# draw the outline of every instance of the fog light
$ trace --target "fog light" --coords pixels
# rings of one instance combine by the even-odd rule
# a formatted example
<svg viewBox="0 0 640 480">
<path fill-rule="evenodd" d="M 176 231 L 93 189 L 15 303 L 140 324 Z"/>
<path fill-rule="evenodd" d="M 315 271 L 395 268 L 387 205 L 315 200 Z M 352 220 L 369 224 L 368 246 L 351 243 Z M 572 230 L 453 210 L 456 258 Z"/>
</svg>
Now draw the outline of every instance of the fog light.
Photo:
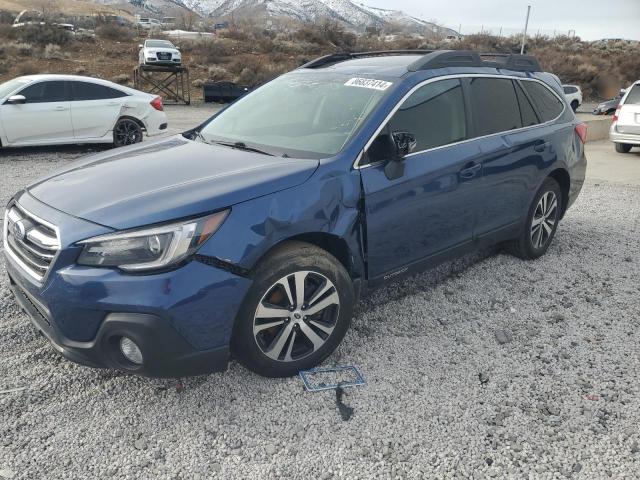
<svg viewBox="0 0 640 480">
<path fill-rule="evenodd" d="M 140 349 L 134 341 L 126 337 L 122 337 L 120 340 L 120 349 L 125 358 L 131 362 L 137 365 L 143 365 L 143 357 L 142 353 Z"/>
</svg>

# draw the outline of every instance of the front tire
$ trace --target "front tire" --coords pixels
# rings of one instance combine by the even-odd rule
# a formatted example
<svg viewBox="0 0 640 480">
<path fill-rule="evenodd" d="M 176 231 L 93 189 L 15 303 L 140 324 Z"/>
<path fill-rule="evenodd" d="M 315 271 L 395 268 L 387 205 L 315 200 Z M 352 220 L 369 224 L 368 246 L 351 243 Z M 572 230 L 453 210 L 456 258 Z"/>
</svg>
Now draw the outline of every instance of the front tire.
<svg viewBox="0 0 640 480">
<path fill-rule="evenodd" d="M 355 299 L 352 281 L 344 266 L 334 257 L 327 252 L 313 245 L 301 242 L 287 242 L 279 247 L 259 264 L 253 274 L 253 284 L 245 299 L 237 317 L 231 343 L 232 354 L 247 368 L 261 375 L 269 377 L 287 377 L 319 364 L 335 350 L 342 340 L 350 324 Z"/>
<path fill-rule="evenodd" d="M 519 238 L 507 244 L 507 250 L 514 255 L 526 260 L 539 258 L 546 253 L 555 235 L 561 215 L 563 206 L 562 201 L 562 192 L 558 183 L 552 178 L 546 178 L 534 198 L 528 212 L 524 228 Z"/>
<path fill-rule="evenodd" d="M 119 147 L 136 144 L 142 142 L 143 138 L 143 134 L 142 127 L 134 120 L 130 118 L 123 118 L 118 120 L 113 130 L 113 143 L 114 147 Z"/>
<path fill-rule="evenodd" d="M 615 143 L 615 148 L 616 152 L 621 153 L 629 153 L 633 145 L 620 143 Z"/>
</svg>

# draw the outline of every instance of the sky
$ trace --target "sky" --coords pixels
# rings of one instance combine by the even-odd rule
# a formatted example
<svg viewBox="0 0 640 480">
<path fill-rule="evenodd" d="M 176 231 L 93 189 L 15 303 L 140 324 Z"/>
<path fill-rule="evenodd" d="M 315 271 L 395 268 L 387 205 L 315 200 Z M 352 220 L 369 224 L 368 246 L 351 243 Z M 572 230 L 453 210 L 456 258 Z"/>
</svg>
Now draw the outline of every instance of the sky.
<svg viewBox="0 0 640 480">
<path fill-rule="evenodd" d="M 527 5 L 532 5 L 528 32 L 552 35 L 554 32 L 568 34 L 570 30 L 575 30 L 575 34 L 586 40 L 595 40 L 603 38 L 623 38 L 640 40 L 640 0 L 448 0 L 354 0 L 354 3 L 363 3 L 374 7 L 403 10 L 407 13 L 425 20 L 434 21 L 456 30 L 462 25 L 461 34 L 476 33 L 482 28 L 498 34 L 502 26 L 502 33 L 510 34 L 522 32 L 525 21 Z"/>
</svg>

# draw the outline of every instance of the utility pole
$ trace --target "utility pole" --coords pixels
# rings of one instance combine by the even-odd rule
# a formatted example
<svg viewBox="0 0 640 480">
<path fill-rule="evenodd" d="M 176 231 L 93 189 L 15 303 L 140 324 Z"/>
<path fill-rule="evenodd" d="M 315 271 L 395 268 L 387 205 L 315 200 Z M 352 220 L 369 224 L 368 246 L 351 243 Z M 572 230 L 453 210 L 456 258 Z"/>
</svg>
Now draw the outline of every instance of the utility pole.
<svg viewBox="0 0 640 480">
<path fill-rule="evenodd" d="M 520 54 L 524 54 L 524 50 L 525 46 L 527 32 L 528 26 L 531 7 L 529 4 L 527 7 L 527 13 L 526 17 L 525 26 L 522 39 L 521 51 Z"/>
</svg>

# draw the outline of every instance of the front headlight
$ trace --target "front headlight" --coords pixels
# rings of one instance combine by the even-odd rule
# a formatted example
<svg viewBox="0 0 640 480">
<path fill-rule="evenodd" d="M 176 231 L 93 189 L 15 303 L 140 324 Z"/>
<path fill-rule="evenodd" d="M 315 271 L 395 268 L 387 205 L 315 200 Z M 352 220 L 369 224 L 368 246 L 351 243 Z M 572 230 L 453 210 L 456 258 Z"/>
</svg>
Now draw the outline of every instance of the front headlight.
<svg viewBox="0 0 640 480">
<path fill-rule="evenodd" d="M 76 263 L 81 265 L 99 267 L 116 267 L 126 271 L 144 271 L 164 268 L 178 263 L 191 255 L 212 235 L 217 231 L 227 217 L 229 210 L 225 210 L 202 218 L 176 223 L 104 235 L 77 242 L 84 247 Z"/>
</svg>

